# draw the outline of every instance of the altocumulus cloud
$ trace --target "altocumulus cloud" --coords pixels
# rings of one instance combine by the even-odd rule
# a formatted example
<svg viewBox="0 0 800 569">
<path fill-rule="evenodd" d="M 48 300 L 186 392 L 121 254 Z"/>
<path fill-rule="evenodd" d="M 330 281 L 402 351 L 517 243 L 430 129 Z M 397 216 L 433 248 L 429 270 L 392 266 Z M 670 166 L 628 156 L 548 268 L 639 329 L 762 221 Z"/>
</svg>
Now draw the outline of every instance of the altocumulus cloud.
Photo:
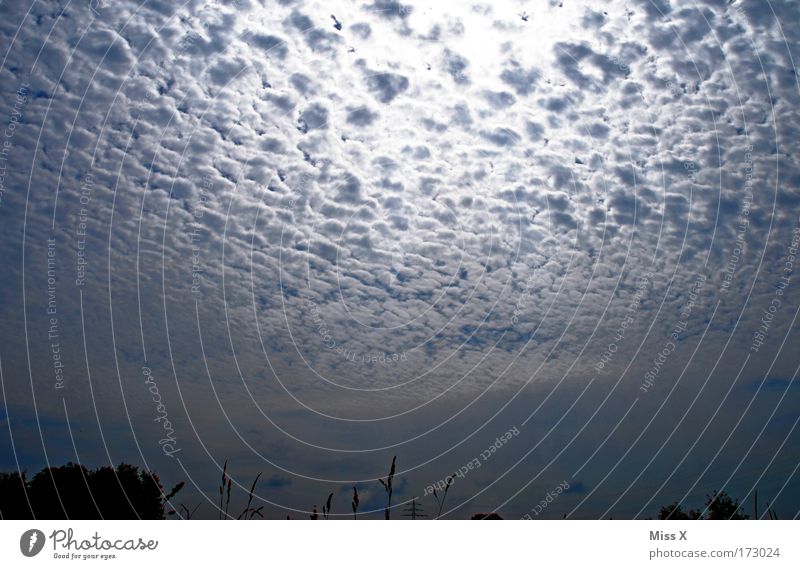
<svg viewBox="0 0 800 569">
<path fill-rule="evenodd" d="M 271 487 L 287 489 L 287 504 L 321 478 L 342 481 L 376 478 L 388 453 L 415 457 L 402 467 L 422 488 L 495 436 L 474 432 L 503 408 L 525 420 L 552 388 L 553 401 L 569 401 L 588 384 L 596 398 L 585 404 L 616 422 L 634 398 L 655 414 L 675 384 L 682 388 L 668 408 L 692 409 L 687 392 L 726 395 L 726 381 L 759 382 L 761 370 L 783 379 L 794 375 L 799 355 L 780 350 L 785 337 L 796 342 L 797 283 L 776 295 L 798 222 L 798 85 L 793 61 L 800 31 L 792 2 L 613 2 L 601 13 L 585 2 L 551 3 L 524 21 L 516 5 L 242 1 L 175 4 L 120 2 L 91 11 L 88 4 L 11 3 L 1 23 L 3 128 L 11 124 L 0 214 L 5 275 L 1 291 L 5 396 L 10 409 L 32 413 L 51 419 L 54 441 L 67 404 L 72 420 L 102 424 L 117 453 L 131 452 L 159 460 L 151 401 L 141 383 L 141 365 L 153 368 L 189 464 L 221 456 L 232 439 L 252 471 L 269 462 Z M 566 467 L 530 487 L 518 511 L 572 472 Z M 64 390 L 53 389 L 53 342 L 60 342 L 66 369 Z M 655 397 L 638 389 L 666 344 L 672 345 L 658 368 Z M 522 498 L 491 487 L 474 502 L 489 507 Z M 54 313 L 48 313 L 48 239 L 54 246 Z M 533 476 L 516 468 L 505 478 L 516 491 Z M 105 459 L 88 434 L 78 436 L 89 458 Z M 464 501 L 486 482 L 477 476 L 462 483 Z M 563 428 L 550 435 L 553 449 L 571 438 L 573 431 Z M 529 423 L 531 435 L 553 418 L 543 410 Z M 573 458 L 596 443 L 594 432 L 574 445 Z M 492 468 L 514 467 L 509 455 L 493 459 Z M 560 498 L 574 507 L 589 491 Z M 597 491 L 597 479 L 582 471 L 586 487 Z M 57 339 L 47 338 L 52 316 L 57 318 Z M 19 433 L 22 447 L 36 445 L 30 434 Z M 751 350 L 758 331 L 769 340 Z M 521 464 L 549 456 L 544 448 Z M 597 459 L 600 473 L 614 461 Z M 460 416 L 468 403 L 474 422 Z M 644 504 L 653 488 L 636 495 Z"/>
</svg>

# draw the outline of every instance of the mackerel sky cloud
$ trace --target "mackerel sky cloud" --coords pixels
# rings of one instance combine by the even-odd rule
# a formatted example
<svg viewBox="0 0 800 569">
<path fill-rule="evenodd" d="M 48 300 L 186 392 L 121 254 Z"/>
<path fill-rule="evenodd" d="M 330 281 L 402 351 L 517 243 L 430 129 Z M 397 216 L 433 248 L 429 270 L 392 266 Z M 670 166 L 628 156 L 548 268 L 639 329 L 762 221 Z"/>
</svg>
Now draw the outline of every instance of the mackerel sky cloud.
<svg viewBox="0 0 800 569">
<path fill-rule="evenodd" d="M 702 503 L 705 493 L 723 487 L 743 500 L 757 488 L 794 516 L 800 509 L 798 490 L 798 245 L 800 241 L 800 95 L 796 64 L 800 11 L 793 1 L 434 2 L 195 1 L 191 2 L 11 2 L 0 24 L 2 67 L 0 247 L 4 268 L 0 297 L 2 384 L 0 466 L 7 471 L 72 461 L 93 464 L 137 462 L 188 481 L 187 491 L 209 495 L 226 458 L 243 488 L 257 471 L 271 481 L 259 497 L 273 516 L 304 512 L 331 490 L 363 485 L 365 511 L 381 507 L 375 481 L 397 454 L 399 505 L 470 462 L 513 427 L 520 432 L 454 484 L 448 516 L 495 510 L 519 519 L 564 480 L 572 486 L 542 517 L 648 517 L 673 500 Z"/>
</svg>

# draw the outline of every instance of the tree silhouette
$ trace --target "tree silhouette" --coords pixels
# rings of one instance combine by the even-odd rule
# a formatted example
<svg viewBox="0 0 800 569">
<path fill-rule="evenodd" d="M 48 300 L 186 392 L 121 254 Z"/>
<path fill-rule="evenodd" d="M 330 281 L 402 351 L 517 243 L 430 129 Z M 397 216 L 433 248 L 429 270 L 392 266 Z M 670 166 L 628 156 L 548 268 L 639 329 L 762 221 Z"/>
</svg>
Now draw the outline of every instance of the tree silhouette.
<svg viewBox="0 0 800 569">
<path fill-rule="evenodd" d="M 688 513 L 683 510 L 679 502 L 673 502 L 673 503 L 660 509 L 658 519 L 663 520 L 693 520 L 700 519 L 701 512 L 694 510 L 690 510 Z"/>
<path fill-rule="evenodd" d="M 708 496 L 706 503 L 707 519 L 712 520 L 723 520 L 736 519 L 740 520 L 750 518 L 743 511 L 739 503 L 738 499 L 733 499 L 724 491 L 718 492 L 714 490 L 712 495 Z"/>
<path fill-rule="evenodd" d="M 0 474 L 0 518 L 9 519 L 165 519 L 165 504 L 182 488 L 183 482 L 166 494 L 158 477 L 155 473 L 124 463 L 115 468 L 107 466 L 92 470 L 71 462 L 62 466 L 45 468 L 28 481 L 24 474 L 10 473 Z"/>
<path fill-rule="evenodd" d="M 707 496 L 704 510 L 689 510 L 689 512 L 684 511 L 680 503 L 674 502 L 660 509 L 658 519 L 665 520 L 695 520 L 699 519 L 718 520 L 735 520 L 748 519 L 748 515 L 745 515 L 737 499 L 732 499 L 725 491 L 717 492 L 715 489 L 712 494 Z"/>
<path fill-rule="evenodd" d="M 18 473 L 0 473 L 0 519 L 32 519 L 32 514 L 27 495 L 28 483 L 26 476 L 26 472 Z"/>
</svg>

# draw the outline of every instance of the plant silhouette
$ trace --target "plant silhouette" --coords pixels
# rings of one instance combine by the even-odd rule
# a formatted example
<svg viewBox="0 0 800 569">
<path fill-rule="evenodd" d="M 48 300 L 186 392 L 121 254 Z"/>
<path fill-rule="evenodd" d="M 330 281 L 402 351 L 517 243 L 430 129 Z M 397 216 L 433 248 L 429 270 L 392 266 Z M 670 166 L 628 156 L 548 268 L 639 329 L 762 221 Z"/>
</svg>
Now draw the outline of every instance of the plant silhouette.
<svg viewBox="0 0 800 569">
<path fill-rule="evenodd" d="M 435 488 L 433 490 L 433 495 L 437 502 L 438 507 L 439 505 L 438 512 L 436 518 L 438 519 L 441 515 L 445 500 L 446 500 L 447 493 L 455 478 L 456 474 L 447 477 L 446 483 L 441 501 L 439 498 L 437 492 Z"/>
<path fill-rule="evenodd" d="M 330 493 L 325 504 L 322 508 L 323 516 L 325 520 L 328 520 L 330 515 L 331 509 L 331 504 L 334 493 Z"/>
<path fill-rule="evenodd" d="M 359 504 L 359 498 L 357 489 L 354 485 L 353 490 L 353 496 L 351 504 L 352 507 L 354 520 L 357 519 L 357 512 Z"/>
<path fill-rule="evenodd" d="M 255 508 L 252 507 L 252 503 L 256 486 L 261 476 L 260 472 L 254 480 L 249 491 L 247 504 L 244 510 L 239 515 L 236 519 L 252 519 L 256 516 L 263 518 L 262 510 L 263 506 Z"/>
<path fill-rule="evenodd" d="M 396 469 L 396 456 L 394 456 L 391 465 L 390 470 L 385 483 L 383 479 L 378 478 L 378 480 L 384 488 L 387 495 L 387 506 L 385 509 L 385 519 L 388 520 L 390 519 L 390 513 L 392 493 L 393 491 L 392 484 Z"/>
<path fill-rule="evenodd" d="M 218 490 L 219 494 L 218 519 L 234 519 L 233 515 L 229 513 L 232 490 L 232 479 L 228 473 L 228 460 L 225 460 L 223 467 L 221 481 Z M 244 519 L 252 519 L 256 516 L 263 518 L 263 505 L 253 509 L 252 504 L 255 493 L 255 489 L 262 473 L 258 473 L 253 482 L 249 490 L 247 504 L 244 509 L 235 519 L 239 520 Z"/>
<path fill-rule="evenodd" d="M 29 480 L 26 472 L 0 473 L 0 519 L 163 519 L 167 516 L 177 516 L 184 519 L 193 519 L 200 506 L 189 507 L 182 503 L 174 507 L 171 501 L 184 488 L 184 482 L 175 485 L 169 492 L 165 491 L 156 473 L 125 463 L 115 467 L 105 466 L 91 470 L 82 465 L 70 462 L 62 466 L 44 468 Z M 749 519 L 739 502 L 724 491 L 713 491 L 706 499 L 702 508 L 684 510 L 681 503 L 675 501 L 659 509 L 658 520 L 726 520 Z M 249 488 L 246 503 L 240 513 L 230 513 L 232 490 L 232 479 L 228 472 L 228 461 L 224 462 L 219 486 L 218 519 L 230 519 L 249 520 L 266 517 L 262 506 L 255 507 L 256 489 L 262 474 L 257 475 Z M 386 494 L 385 519 L 390 520 L 396 470 L 396 455 L 392 460 L 387 477 L 378 479 Z M 778 520 L 776 513 L 767 500 L 765 512 L 760 513 L 758 495 L 753 493 L 753 518 Z M 454 480 L 455 475 L 446 478 L 444 492 L 433 492 L 438 508 L 437 518 L 441 516 L 448 491 Z M 322 519 L 330 519 L 335 492 L 330 492 L 324 502 L 321 511 Z M 357 519 L 360 502 L 358 490 L 354 485 L 351 504 L 353 519 Z M 497 512 L 474 514 L 471 519 L 503 519 Z M 316 504 L 310 514 L 310 519 L 320 519 Z"/>
</svg>

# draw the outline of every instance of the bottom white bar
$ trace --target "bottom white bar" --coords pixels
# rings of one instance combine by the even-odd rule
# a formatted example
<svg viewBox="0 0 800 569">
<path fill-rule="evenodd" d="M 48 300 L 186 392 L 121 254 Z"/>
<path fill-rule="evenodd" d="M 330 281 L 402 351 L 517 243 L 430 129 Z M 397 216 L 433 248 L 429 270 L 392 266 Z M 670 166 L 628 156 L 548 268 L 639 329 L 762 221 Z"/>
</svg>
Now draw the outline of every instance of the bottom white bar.
<svg viewBox="0 0 800 569">
<path fill-rule="evenodd" d="M 0 521 L 0 567 L 98 566 L 119 568 L 166 567 L 172 564 L 202 563 L 202 567 L 244 566 L 255 563 L 276 567 L 376 568 L 427 567 L 439 562 L 450 567 L 560 566 L 587 563 L 601 567 L 728 567 L 732 564 L 743 567 L 800 567 L 797 540 L 800 521 L 701 521 L 683 522 L 647 521 L 424 521 L 420 523 L 369 521 L 178 521 L 35 521 Z"/>
</svg>

